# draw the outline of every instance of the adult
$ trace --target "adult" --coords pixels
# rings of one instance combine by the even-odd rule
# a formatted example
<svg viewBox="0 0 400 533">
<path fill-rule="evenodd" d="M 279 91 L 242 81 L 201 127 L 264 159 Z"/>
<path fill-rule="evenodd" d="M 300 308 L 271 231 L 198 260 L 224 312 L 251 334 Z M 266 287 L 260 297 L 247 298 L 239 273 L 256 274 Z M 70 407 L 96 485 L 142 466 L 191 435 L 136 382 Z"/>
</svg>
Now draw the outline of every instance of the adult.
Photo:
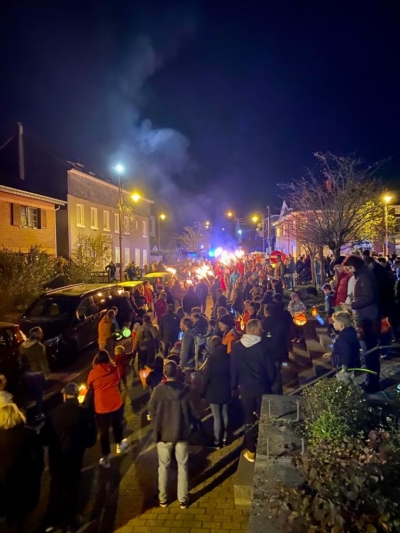
<svg viewBox="0 0 400 533">
<path fill-rule="evenodd" d="M 277 394 L 283 394 L 283 387 L 281 371 L 283 361 L 288 358 L 287 341 L 287 334 L 284 322 L 279 320 L 279 316 L 274 305 L 269 304 L 264 306 L 264 318 L 262 321 L 263 336 L 265 340 L 267 349 L 268 357 L 272 359 L 274 363 L 276 372 L 275 375 L 275 380 L 272 386 L 272 393 Z"/>
<path fill-rule="evenodd" d="M 220 288 L 221 289 L 217 289 L 216 294 L 217 298 L 214 307 L 212 315 L 216 317 L 218 308 L 221 307 L 226 308 L 227 306 L 227 298 L 223 293 L 222 289 Z"/>
<path fill-rule="evenodd" d="M 152 325 L 150 316 L 146 314 L 143 317 L 143 324 L 138 329 L 136 333 L 135 344 L 133 351 L 134 354 L 138 353 L 139 368 L 143 368 L 145 365 L 152 367 L 154 364 L 155 357 L 160 347 L 160 340 L 159 331 L 156 327 Z"/>
<path fill-rule="evenodd" d="M 63 403 L 57 406 L 50 414 L 40 434 L 43 444 L 48 447 L 49 466 L 50 476 L 50 498 L 46 521 L 49 526 L 54 528 L 61 527 L 62 531 L 76 530 L 80 523 L 76 517 L 78 507 L 83 457 L 86 448 L 92 445 L 92 426 L 90 419 L 90 414 L 87 409 L 82 407 L 78 402 L 79 388 L 77 384 L 70 382 L 62 389 Z"/>
<path fill-rule="evenodd" d="M 147 311 L 152 311 L 153 307 L 153 291 L 148 280 L 147 280 L 143 282 L 143 288 L 144 292 L 145 302 L 147 309 Z"/>
<path fill-rule="evenodd" d="M 165 291 L 162 291 L 159 295 L 154 307 L 155 315 L 157 319 L 158 324 L 160 324 L 160 321 L 161 317 L 167 313 L 168 306 L 167 301 L 167 295 Z"/>
<path fill-rule="evenodd" d="M 169 349 L 173 348 L 174 344 L 178 341 L 180 329 L 180 322 L 177 315 L 174 312 L 174 305 L 170 304 L 169 303 L 167 311 L 160 319 L 159 323 L 160 331 L 160 337 L 164 345 L 164 354 L 165 358 L 169 353 Z"/>
<path fill-rule="evenodd" d="M 285 284 L 288 290 L 294 290 L 295 286 L 294 273 L 295 275 L 296 269 L 296 265 L 293 257 L 291 256 L 287 259 L 286 264 L 286 272 L 284 278 L 285 280 Z"/>
<path fill-rule="evenodd" d="M 332 306 L 335 307 L 345 303 L 348 295 L 348 287 L 349 281 L 352 275 L 343 265 L 346 258 L 345 256 L 339 256 L 333 263 L 333 268 L 335 273 L 336 281 L 336 286 L 334 294 L 332 301 Z"/>
<path fill-rule="evenodd" d="M 203 313 L 207 312 L 206 311 L 208 292 L 208 287 L 204 279 L 201 279 L 197 285 L 196 288 L 196 294 L 199 299 L 200 303 L 201 311 Z"/>
<path fill-rule="evenodd" d="M 281 256 L 277 254 L 276 261 L 274 277 L 279 280 L 283 282 L 285 273 L 285 266 Z"/>
<path fill-rule="evenodd" d="M 244 453 L 244 458 L 250 462 L 255 462 L 255 456 L 257 437 L 256 426 L 255 424 L 260 415 L 262 398 L 263 394 L 271 394 L 272 390 L 272 385 L 275 380 L 275 366 L 272 359 L 267 356 L 267 349 L 265 341 L 262 338 L 262 326 L 260 320 L 250 320 L 246 326 L 246 331 L 241 340 L 234 345 L 231 354 L 231 386 L 234 391 L 240 390 L 242 404 L 244 409 L 245 421 L 245 441 L 246 449 Z"/>
<path fill-rule="evenodd" d="M 218 289 L 221 289 L 221 285 L 220 281 L 216 276 L 213 281 L 210 288 L 213 302 L 213 308 L 214 310 L 217 299 L 217 293 Z M 222 295 L 222 290 L 221 293 Z"/>
<path fill-rule="evenodd" d="M 121 329 L 124 327 L 130 328 L 132 324 L 135 315 L 134 310 L 130 301 L 130 291 L 124 291 L 119 301 L 117 319 L 119 326 Z"/>
<path fill-rule="evenodd" d="M 43 338 L 43 330 L 39 327 L 35 327 L 30 330 L 28 339 L 23 342 L 19 349 L 20 356 L 24 377 L 25 383 L 30 394 L 35 402 L 35 419 L 38 421 L 44 417 L 43 410 L 43 395 L 47 376 L 50 374 L 50 370 L 47 358 L 46 349 L 42 342 Z"/>
<path fill-rule="evenodd" d="M 98 345 L 100 350 L 106 350 L 110 353 L 114 353 L 114 347 L 115 341 L 113 336 L 116 329 L 116 315 L 114 309 L 109 309 L 99 322 L 98 329 Z"/>
<path fill-rule="evenodd" d="M 109 282 L 116 281 L 116 266 L 114 262 L 112 260 L 105 268 L 106 271 L 108 271 L 108 280 Z"/>
<path fill-rule="evenodd" d="M 229 314 L 225 314 L 219 318 L 218 324 L 219 328 L 222 333 L 222 343 L 226 348 L 228 354 L 230 354 L 232 350 L 234 344 L 237 340 L 237 336 L 235 331 L 232 318 Z"/>
<path fill-rule="evenodd" d="M 183 297 L 182 302 L 183 310 L 185 314 L 190 316 L 192 308 L 195 307 L 200 307 L 200 301 L 194 290 L 193 286 L 189 286 L 186 295 Z"/>
<path fill-rule="evenodd" d="M 180 351 L 180 366 L 182 370 L 193 370 L 195 367 L 195 337 L 196 333 L 194 329 L 193 321 L 189 318 L 186 317 L 181 320 L 180 327 L 183 334 Z"/>
<path fill-rule="evenodd" d="M 244 308 L 243 283 L 238 283 L 235 287 L 233 291 L 232 302 L 232 308 L 236 315 L 237 319 L 242 312 L 243 312 Z"/>
<path fill-rule="evenodd" d="M 189 504 L 188 475 L 189 440 L 192 411 L 187 387 L 177 381 L 178 375 L 178 366 L 172 361 L 167 361 L 164 366 L 165 382 L 155 387 L 150 400 L 149 409 L 151 418 L 153 422 L 153 434 L 156 442 L 159 462 L 158 475 L 159 501 L 160 507 L 168 507 L 168 479 L 172 455 L 174 452 L 178 467 L 178 481 L 177 485 L 178 498 L 181 509 L 186 509 Z"/>
<path fill-rule="evenodd" d="M 123 438 L 123 428 L 122 424 L 123 414 L 123 404 L 119 389 L 120 377 L 119 371 L 116 365 L 109 356 L 108 352 L 103 350 L 98 352 L 93 361 L 93 367 L 88 376 L 87 385 L 88 389 L 93 389 L 94 399 L 94 406 L 100 434 L 100 443 L 102 455 L 98 463 L 106 469 L 110 468 L 110 464 L 109 457 L 111 452 L 109 432 L 111 426 L 116 446 L 116 453 L 119 454 L 126 450 L 128 446 L 127 440 Z"/>
<path fill-rule="evenodd" d="M 373 273 L 378 284 L 379 298 L 379 304 L 380 318 L 389 318 L 392 325 L 393 324 L 395 315 L 395 279 L 391 271 L 390 273 L 381 262 L 375 260 L 371 257 L 365 257 L 365 263 Z"/>
<path fill-rule="evenodd" d="M 166 297 L 167 305 L 173 305 L 174 307 L 174 297 L 171 291 L 169 284 L 166 283 L 164 286 L 164 290 L 166 294 Z"/>
<path fill-rule="evenodd" d="M 21 531 L 27 515 L 31 510 L 35 508 L 39 500 L 41 477 L 44 467 L 43 450 L 36 432 L 26 426 L 26 419 L 14 403 L 8 403 L 0 406 L 0 517 L 5 517 L 7 524 L 11 530 Z"/>
<path fill-rule="evenodd" d="M 178 279 L 176 279 L 174 283 L 171 291 L 173 295 L 174 299 L 175 309 L 177 309 L 182 306 L 181 305 L 182 298 L 184 294 L 184 292 Z"/>
<path fill-rule="evenodd" d="M 245 300 L 250 300 L 251 298 L 250 290 L 251 291 L 252 289 L 254 284 L 254 280 L 251 276 L 247 279 L 246 283 L 244 287 L 244 294 L 243 296 Z"/>
<path fill-rule="evenodd" d="M 353 300 L 349 308 L 352 309 L 355 315 L 357 325 L 361 328 L 366 350 L 365 357 L 365 362 L 368 369 L 374 372 L 374 374 L 368 373 L 365 381 L 363 385 L 366 391 L 373 393 L 379 391 L 380 360 L 379 351 L 375 349 L 378 339 L 380 331 L 379 294 L 378 284 L 373 273 L 359 256 L 351 255 L 342 264 L 348 268 L 349 272 L 354 274 L 355 280 L 353 295 Z"/>
<path fill-rule="evenodd" d="M 203 369 L 202 396 L 209 403 L 213 417 L 214 440 L 211 447 L 219 448 L 226 445 L 228 434 L 228 406 L 231 400 L 230 367 L 230 358 L 221 340 L 217 335 L 211 338 L 211 345 L 210 354 Z"/>
</svg>

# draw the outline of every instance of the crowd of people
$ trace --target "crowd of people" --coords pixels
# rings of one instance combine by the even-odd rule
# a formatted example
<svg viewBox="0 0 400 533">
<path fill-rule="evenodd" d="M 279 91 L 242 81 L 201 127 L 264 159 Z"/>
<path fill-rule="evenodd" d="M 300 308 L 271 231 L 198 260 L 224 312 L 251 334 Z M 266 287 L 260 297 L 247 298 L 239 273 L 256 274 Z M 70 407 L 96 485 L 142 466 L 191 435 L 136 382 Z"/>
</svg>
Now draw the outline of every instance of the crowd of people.
<svg viewBox="0 0 400 533">
<path fill-rule="evenodd" d="M 304 342 L 304 328 L 296 318 L 306 314 L 306 306 L 294 289 L 300 265 L 293 258 L 277 259 L 275 266 L 260 258 L 248 256 L 228 265 L 220 263 L 208 264 L 210 275 L 192 276 L 199 265 L 181 265 L 178 273 L 184 280 L 184 284 L 177 278 L 163 284 L 159 279 L 153 288 L 147 281 L 128 292 L 115 291 L 98 327 L 98 349 L 87 380 L 87 393 L 83 406 L 78 401 L 80 388 L 71 382 L 62 390 L 63 402 L 46 417 L 39 432 L 28 428 L 25 417 L 7 391 L 6 379 L 0 378 L 0 512 L 16 532 L 27 514 L 38 502 L 43 466 L 43 447 L 48 447 L 51 481 L 50 500 L 43 531 L 74 531 L 77 527 L 78 496 L 84 450 L 95 445 L 99 435 L 100 467 L 108 470 L 112 464 L 111 428 L 117 456 L 127 450 L 130 445 L 124 435 L 124 390 L 129 388 L 128 374 L 138 375 L 151 391 L 149 410 L 159 461 L 158 480 L 159 506 L 169 505 L 168 480 L 173 453 L 178 465 L 178 499 L 182 510 L 189 506 L 188 462 L 190 433 L 194 431 L 205 432 L 201 422 L 206 406 L 210 407 L 213 420 L 213 433 L 205 444 L 216 450 L 232 441 L 230 419 L 232 400 L 240 398 L 243 410 L 245 459 L 254 463 L 257 440 L 257 425 L 263 394 L 283 394 L 282 365 L 288 359 L 291 344 Z M 361 368 L 360 354 L 369 372 L 364 386 L 367 392 L 379 391 L 380 356 L 384 346 L 390 343 L 397 333 L 398 282 L 400 275 L 400 260 L 390 260 L 366 254 L 342 256 L 326 265 L 320 277 L 332 277 L 322 287 L 326 315 L 336 336 L 333 352 L 329 356 L 336 369 Z M 40 328 L 33 328 L 29 339 L 20 347 L 26 378 L 36 405 L 36 421 L 43 420 L 43 382 L 49 372 Z M 116 333 L 125 329 L 129 331 L 131 345 L 118 343 Z M 301 258 L 302 270 L 308 269 L 308 258 Z M 389 325 L 383 332 L 382 323 L 385 319 Z"/>
</svg>

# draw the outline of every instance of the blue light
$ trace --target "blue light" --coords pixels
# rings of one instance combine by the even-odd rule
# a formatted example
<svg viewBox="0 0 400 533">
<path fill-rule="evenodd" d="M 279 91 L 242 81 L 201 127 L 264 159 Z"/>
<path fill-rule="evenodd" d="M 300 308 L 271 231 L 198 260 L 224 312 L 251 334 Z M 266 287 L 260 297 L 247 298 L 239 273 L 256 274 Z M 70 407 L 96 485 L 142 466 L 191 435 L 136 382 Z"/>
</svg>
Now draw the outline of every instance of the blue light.
<svg viewBox="0 0 400 533">
<path fill-rule="evenodd" d="M 208 253 L 209 257 L 212 258 L 215 256 L 215 252 L 212 250 L 211 249 Z"/>
</svg>

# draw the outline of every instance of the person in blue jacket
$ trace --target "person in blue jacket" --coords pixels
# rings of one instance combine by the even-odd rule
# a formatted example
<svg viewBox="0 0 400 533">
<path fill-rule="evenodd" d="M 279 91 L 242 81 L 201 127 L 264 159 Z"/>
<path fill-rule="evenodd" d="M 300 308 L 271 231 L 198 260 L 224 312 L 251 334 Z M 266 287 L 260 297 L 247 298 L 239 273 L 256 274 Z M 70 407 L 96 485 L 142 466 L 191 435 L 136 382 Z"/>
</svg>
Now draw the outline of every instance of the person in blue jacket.
<svg viewBox="0 0 400 533">
<path fill-rule="evenodd" d="M 330 355 L 332 364 L 336 369 L 360 368 L 360 345 L 356 330 L 353 326 L 352 315 L 345 311 L 339 311 L 332 315 L 334 329 L 338 335 L 335 341 L 332 354 Z"/>
</svg>

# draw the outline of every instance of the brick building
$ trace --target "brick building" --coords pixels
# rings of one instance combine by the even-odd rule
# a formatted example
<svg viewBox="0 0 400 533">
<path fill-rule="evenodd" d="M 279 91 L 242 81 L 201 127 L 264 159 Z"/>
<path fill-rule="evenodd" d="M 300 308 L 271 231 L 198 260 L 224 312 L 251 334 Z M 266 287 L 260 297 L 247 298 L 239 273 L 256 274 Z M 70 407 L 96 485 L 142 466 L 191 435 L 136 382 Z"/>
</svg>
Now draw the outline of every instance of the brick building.
<svg viewBox="0 0 400 533">
<path fill-rule="evenodd" d="M 35 245 L 39 245 L 48 253 L 52 255 L 56 255 L 57 248 L 56 237 L 56 210 L 65 205 L 64 201 L 33 193 L 28 192 L 13 188 L 0 185 L 0 246 L 14 251 L 20 251 L 26 254 L 30 247 Z"/>
</svg>

